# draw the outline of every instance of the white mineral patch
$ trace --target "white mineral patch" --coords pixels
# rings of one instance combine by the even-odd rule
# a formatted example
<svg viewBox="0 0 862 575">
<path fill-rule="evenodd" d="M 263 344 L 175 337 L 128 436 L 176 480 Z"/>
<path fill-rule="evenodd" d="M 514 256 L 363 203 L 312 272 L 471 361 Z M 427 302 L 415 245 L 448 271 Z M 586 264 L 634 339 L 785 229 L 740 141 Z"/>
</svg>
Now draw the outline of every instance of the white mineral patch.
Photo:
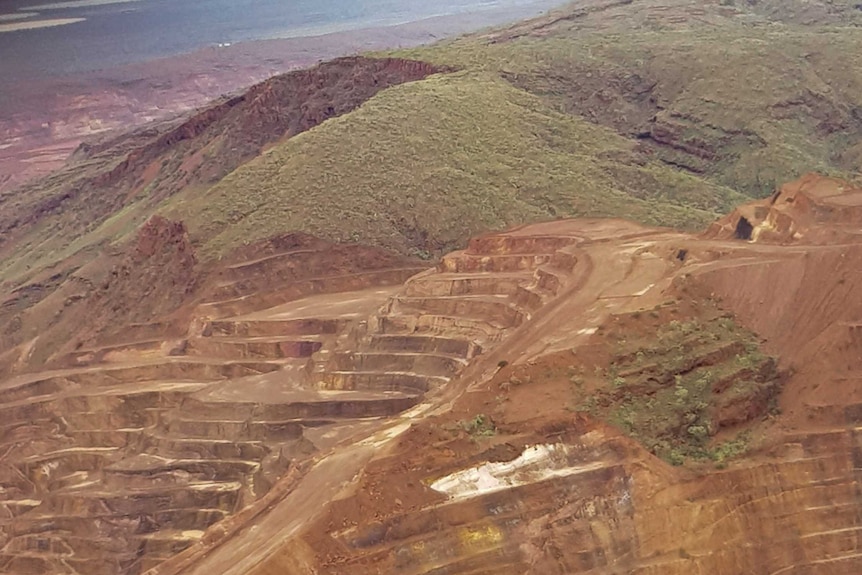
<svg viewBox="0 0 862 575">
<path fill-rule="evenodd" d="M 34 12 L 17 12 L 19 13 L 4 14 L 0 14 L 0 22 L 4 22 L 27 19 L 33 17 L 38 16 L 38 13 Z"/>
<path fill-rule="evenodd" d="M 92 7 L 106 5 L 126 3 L 137 2 L 142 0 L 69 0 L 71 1 L 50 3 L 40 5 L 27 7 L 28 10 L 43 10 L 62 9 L 77 8 Z"/>
<path fill-rule="evenodd" d="M 547 444 L 527 447 L 520 456 L 510 462 L 485 463 L 479 466 L 462 470 L 433 482 L 430 487 L 436 491 L 446 494 L 452 500 L 466 499 L 523 485 L 534 483 L 556 477 L 570 476 L 602 467 L 602 462 L 595 462 L 584 465 L 570 465 L 569 460 L 570 447 L 563 444 Z"/>
<path fill-rule="evenodd" d="M 19 22 L 4 24 L 0 24 L 0 33 L 36 29 L 59 26 L 82 22 L 86 18 L 61 18 L 59 19 L 49 19 L 24 22 Z"/>
<path fill-rule="evenodd" d="M 380 432 L 371 437 L 362 440 L 359 444 L 365 446 L 371 446 L 378 447 L 384 445 L 410 428 L 411 424 L 410 422 L 405 422 L 391 427 Z"/>
</svg>

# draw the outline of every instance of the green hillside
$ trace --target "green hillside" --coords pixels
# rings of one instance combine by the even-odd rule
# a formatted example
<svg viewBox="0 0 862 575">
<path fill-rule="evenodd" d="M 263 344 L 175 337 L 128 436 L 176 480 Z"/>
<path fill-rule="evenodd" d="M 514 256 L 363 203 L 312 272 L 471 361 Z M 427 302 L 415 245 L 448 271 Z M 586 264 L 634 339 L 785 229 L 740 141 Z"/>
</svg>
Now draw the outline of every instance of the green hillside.
<svg viewBox="0 0 862 575">
<path fill-rule="evenodd" d="M 329 238 L 374 244 L 427 256 L 453 249 L 479 231 L 567 215 L 624 216 L 653 224 L 697 229 L 744 198 L 740 194 L 680 172 L 639 152 L 635 143 L 601 126 L 553 110 L 540 99 L 516 88 L 493 73 L 464 71 L 395 87 L 381 93 L 350 114 L 329 121 L 278 146 L 232 173 L 206 192 L 171 203 L 168 214 L 186 221 L 195 240 L 202 243 L 206 255 L 219 255 L 241 242 L 257 240 L 284 229 L 298 229 Z"/>
<path fill-rule="evenodd" d="M 576 18 L 550 18 L 487 35 L 399 53 L 404 56 L 462 68 L 486 70 L 539 97 L 553 108 L 611 128 L 623 135 L 639 140 L 667 164 L 753 196 L 767 195 L 775 185 L 812 170 L 850 177 L 862 168 L 862 29 L 852 25 L 862 13 L 854 9 L 843 24 L 834 22 L 843 12 L 832 14 L 825 24 L 802 25 L 765 20 L 759 13 L 707 3 L 660 10 L 655 2 L 636 2 Z M 788 11 L 754 2 L 755 8 L 796 21 L 800 3 L 788 3 Z"/>
<path fill-rule="evenodd" d="M 356 110 L 283 143 L 239 169 L 208 190 L 176 198 L 164 211 L 185 220 L 207 256 L 221 255 L 236 245 L 288 229 L 299 229 L 333 239 L 371 243 L 407 253 L 434 256 L 460 245 L 473 233 L 527 221 L 574 215 L 620 216 L 652 224 L 695 230 L 748 197 L 769 194 L 776 184 L 812 170 L 852 177 L 862 165 L 862 30 L 855 27 L 857 9 L 838 3 L 791 3 L 782 11 L 775 3 L 683 2 L 660 3 L 653 0 L 611 0 L 576 3 L 542 18 L 448 42 L 393 53 L 455 70 L 381 92 Z"/>
<path fill-rule="evenodd" d="M 0 279 L 22 286 L 40 270 L 77 256 L 83 262 L 104 247 L 124 241 L 154 212 L 185 220 L 204 259 L 221 256 L 240 245 L 278 233 L 301 230 L 335 240 L 364 242 L 423 257 L 433 257 L 463 244 L 470 235 L 527 221 L 574 215 L 620 216 L 651 224 L 697 230 L 741 201 L 769 194 L 776 184 L 813 170 L 851 178 L 862 170 L 862 11 L 853 2 L 818 0 L 581 0 L 540 18 L 434 45 L 389 53 L 405 60 L 344 59 L 265 83 L 186 119 L 114 139 L 73 160 L 66 170 L 0 198 Z"/>
</svg>

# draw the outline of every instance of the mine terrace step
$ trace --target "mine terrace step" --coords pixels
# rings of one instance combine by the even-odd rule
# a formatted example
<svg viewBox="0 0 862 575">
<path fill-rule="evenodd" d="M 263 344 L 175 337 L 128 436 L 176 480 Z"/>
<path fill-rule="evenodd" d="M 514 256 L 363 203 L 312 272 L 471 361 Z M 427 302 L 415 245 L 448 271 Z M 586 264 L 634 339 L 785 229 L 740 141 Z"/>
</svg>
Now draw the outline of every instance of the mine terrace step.
<svg viewBox="0 0 862 575">
<path fill-rule="evenodd" d="M 44 435 L 46 429 L 50 430 L 57 423 L 54 419 L 42 417 L 36 418 L 30 418 L 26 416 L 33 411 L 25 409 L 25 413 L 21 414 L 17 417 L 13 409 L 0 410 L 0 417 L 5 417 L 10 423 L 0 431 L 0 447 L 20 444 L 31 440 L 35 437 Z"/>
<path fill-rule="evenodd" d="M 174 437 L 193 439 L 210 439 L 237 442 L 282 442 L 302 437 L 304 426 L 302 420 L 292 419 L 284 421 L 233 420 L 188 419 L 179 418 L 171 421 L 167 424 L 167 433 Z"/>
<path fill-rule="evenodd" d="M 451 378 L 444 376 L 425 375 L 406 371 L 373 371 L 346 370 L 342 371 L 328 371 L 322 377 L 321 388 L 328 390 L 372 391 L 383 392 L 403 392 L 420 394 L 428 391 L 434 387 L 446 384 Z"/>
<path fill-rule="evenodd" d="M 214 320 L 208 325 L 213 339 L 224 337 L 260 337 L 334 335 L 344 330 L 352 322 L 351 318 L 306 318 L 284 319 L 236 319 Z"/>
<path fill-rule="evenodd" d="M 76 471 L 52 480 L 50 484 L 50 488 L 60 490 L 70 488 L 78 488 L 95 482 L 99 480 L 98 474 L 98 470 L 86 470 L 82 471 Z"/>
<path fill-rule="evenodd" d="M 112 447 L 96 447 L 92 448 L 82 447 L 70 447 L 68 448 L 32 456 L 26 458 L 20 461 L 25 465 L 32 466 L 48 464 L 62 459 L 79 458 L 96 458 L 100 460 L 103 458 L 118 452 L 118 448 Z"/>
<path fill-rule="evenodd" d="M 123 431 L 151 427 L 158 422 L 160 414 L 163 410 L 159 409 L 139 409 L 125 413 L 99 411 L 88 411 L 65 413 L 62 417 L 67 426 L 67 431 L 85 433 L 90 431 L 101 432 L 106 430 Z"/>
<path fill-rule="evenodd" d="M 392 391 L 358 391 L 319 390 L 297 394 L 295 399 L 290 398 L 292 394 L 264 403 L 253 401 L 220 401 L 216 400 L 204 401 L 198 400 L 192 411 L 182 409 L 182 418 L 203 421 L 220 413 L 231 412 L 237 414 L 225 417 L 237 422 L 259 423 L 263 425 L 282 425 L 314 423 L 324 419 L 361 418 L 393 415 L 413 406 L 421 399 L 421 394 Z"/>
<path fill-rule="evenodd" d="M 159 530 L 159 531 L 135 537 L 147 555 L 156 555 L 166 557 L 173 555 L 185 549 L 202 538 L 205 532 L 201 530 Z"/>
<path fill-rule="evenodd" d="M 200 304 L 198 310 L 200 314 L 216 318 L 224 318 L 234 315 L 259 312 L 253 311 L 267 308 L 289 306 L 322 297 L 335 299 L 346 296 L 398 286 L 415 274 L 427 268 L 405 268 L 387 269 L 340 275 L 298 280 L 291 282 L 287 288 L 266 291 L 265 286 L 258 286 L 253 279 L 239 280 L 219 288 L 215 296 L 221 299 Z"/>
<path fill-rule="evenodd" d="M 146 486 L 145 481 L 154 476 L 168 472 L 181 471 L 195 477 L 196 480 L 221 481 L 232 481 L 242 479 L 258 470 L 261 466 L 258 462 L 239 459 L 175 459 L 149 454 L 140 454 L 114 462 L 103 469 L 104 480 L 106 485 L 121 484 L 139 479 L 139 485 Z"/>
<path fill-rule="evenodd" d="M 430 314 L 492 321 L 507 327 L 519 325 L 530 318 L 530 313 L 505 296 L 481 295 L 474 296 L 442 296 L 410 297 L 398 296 L 391 301 L 389 307 L 391 312 L 397 314 Z"/>
<path fill-rule="evenodd" d="M 165 381 L 207 381 L 275 371 L 283 365 L 283 360 L 220 360 L 209 358 L 163 358 L 126 364 L 109 364 L 100 366 L 51 372 L 12 379 L 7 385 L 0 389 L 0 395 L 5 403 L 47 395 L 54 395 L 72 387 L 83 386 L 108 386 L 125 383 L 137 383 Z"/>
<path fill-rule="evenodd" d="M 551 254 L 564 247 L 575 243 L 579 239 L 572 236 L 548 235 L 525 235 L 503 234 L 492 234 L 472 238 L 468 244 L 467 253 L 478 255 L 507 254 Z"/>
<path fill-rule="evenodd" d="M 99 483 L 80 489 L 69 489 L 52 493 L 50 499 L 50 514 L 77 514 L 87 516 L 125 516 L 149 513 L 157 509 L 162 510 L 196 508 L 215 508 L 230 512 L 234 512 L 242 496 L 243 484 L 235 481 L 222 482 L 214 481 L 199 482 L 194 481 L 184 484 L 173 484 L 147 487 L 107 488 Z"/>
<path fill-rule="evenodd" d="M 105 429 L 87 429 L 83 430 L 73 429 L 65 429 L 64 434 L 73 439 L 75 445 L 83 447 L 107 447 L 126 448 L 131 447 L 133 443 L 141 441 L 146 428 L 142 427 L 135 428 Z"/>
<path fill-rule="evenodd" d="M 87 478 L 76 479 L 75 473 L 81 471 L 89 473 L 102 469 L 122 453 L 118 448 L 112 447 L 87 448 L 83 447 L 71 447 L 65 449 L 28 457 L 13 463 L 24 475 L 30 478 L 37 490 L 44 490 L 55 491 L 60 488 L 80 485 L 87 482 Z"/>
<path fill-rule="evenodd" d="M 37 398 L 49 397 L 57 394 L 75 385 L 75 382 L 67 378 L 61 377 L 47 377 L 43 379 L 37 379 L 23 382 L 14 386 L 10 386 L 0 390 L 0 394 L 3 404 L 13 404 L 17 402 L 31 400 Z"/>
<path fill-rule="evenodd" d="M 48 532 L 20 535 L 12 538 L 2 549 L 3 554 L 30 554 L 36 556 L 63 556 L 98 557 L 113 554 L 132 554 L 134 549 L 128 547 L 128 543 L 114 538 L 83 537 L 60 531 L 54 533 Z"/>
<path fill-rule="evenodd" d="M 171 339 L 167 339 L 163 337 L 151 338 L 134 341 L 113 342 L 106 344 L 80 348 L 72 353 L 85 354 L 97 354 L 119 350 L 135 350 L 144 351 L 158 349 L 167 341 L 174 341 Z"/>
<path fill-rule="evenodd" d="M 476 255 L 464 252 L 455 252 L 444 257 L 438 268 L 440 272 L 454 272 L 458 273 L 483 271 L 488 272 L 510 272 L 535 270 L 539 266 L 551 262 L 552 254 L 536 254 L 526 255 L 522 254 L 502 255 Z"/>
<path fill-rule="evenodd" d="M 329 363 L 336 365 L 336 371 L 376 372 L 391 373 L 408 373 L 420 375 L 439 376 L 450 376 L 458 372 L 468 363 L 466 359 L 448 354 L 432 353 L 372 351 L 360 351 L 356 352 L 340 352 L 333 355 Z"/>
<path fill-rule="evenodd" d="M 287 337 L 265 336 L 244 338 L 243 337 L 207 337 L 190 340 L 187 351 L 188 355 L 197 355 L 214 357 L 243 358 L 308 358 L 321 349 L 323 344 L 319 337 L 315 338 L 310 336 L 299 339 Z"/>
<path fill-rule="evenodd" d="M 39 499 L 9 499 L 5 500 L 0 500 L 0 525 L 2 525 L 3 520 L 19 516 L 30 511 L 38 506 L 43 502 Z"/>
<path fill-rule="evenodd" d="M 478 319 L 438 314 L 425 314 L 415 315 L 391 313 L 378 318 L 378 329 L 380 333 L 388 335 L 404 335 L 423 334 L 442 335 L 451 337 L 455 335 L 480 344 L 486 344 L 498 341 L 502 336 L 502 332 L 510 326 L 492 320 Z"/>
<path fill-rule="evenodd" d="M 30 554 L 12 555 L 0 554 L 0 572 L 16 575 L 35 575 L 54 574 L 73 575 L 86 573 L 88 575 L 110 575 L 122 572 L 123 558 L 109 557 L 93 557 L 89 558 L 63 557 Z"/>
<path fill-rule="evenodd" d="M 133 342 L 115 343 L 98 347 L 81 349 L 65 354 L 55 362 L 63 365 L 84 366 L 102 363 L 113 363 L 126 361 L 130 358 L 169 356 L 177 354 L 183 347 L 184 340 L 180 338 L 165 339 L 161 338 Z"/>
<path fill-rule="evenodd" d="M 405 284 L 403 294 L 410 297 L 421 296 L 491 295 L 513 295 L 520 286 L 530 283 L 533 279 L 533 275 L 530 271 L 501 273 L 487 272 L 453 273 L 441 273 L 423 274 L 416 276 Z"/>
<path fill-rule="evenodd" d="M 0 405 L 0 416 L 10 422 L 23 422 L 47 418 L 54 425 L 59 424 L 76 428 L 74 421 L 79 421 L 84 414 L 90 413 L 102 418 L 114 418 L 114 424 L 98 424 L 92 427 L 99 429 L 138 427 L 144 426 L 141 417 L 147 410 L 174 406 L 188 394 L 201 390 L 211 383 L 207 381 L 150 381 L 109 385 L 105 387 L 83 386 L 70 387 L 67 391 L 50 396 L 38 396 L 21 399 Z M 79 429 L 89 429 L 86 424 Z"/>
<path fill-rule="evenodd" d="M 467 339 L 461 339 L 437 335 L 421 334 L 394 335 L 390 334 L 372 334 L 369 339 L 368 348 L 372 350 L 423 353 L 437 353 L 460 357 L 468 360 L 481 353 L 482 349 L 479 345 Z"/>
<path fill-rule="evenodd" d="M 147 436 L 144 440 L 147 446 L 146 450 L 150 450 L 164 456 L 190 459 L 195 458 L 208 459 L 212 458 L 221 459 L 240 459 L 250 461 L 261 461 L 271 450 L 264 441 L 256 440 L 221 439 L 210 437 L 200 438 L 179 436 L 175 437 L 169 435 L 153 433 Z"/>
<path fill-rule="evenodd" d="M 198 309 L 203 312 L 235 311 L 257 309 L 286 303 L 315 295 L 345 293 L 383 286 L 399 285 L 414 275 L 428 269 L 424 267 L 411 266 L 404 268 L 387 268 L 332 275 L 313 275 L 313 277 L 301 277 L 302 273 L 318 274 L 320 270 L 304 268 L 297 274 L 295 269 L 281 270 L 260 274 L 248 268 L 226 274 L 226 281 L 220 281 L 209 295 L 210 301 L 200 305 Z"/>
<path fill-rule="evenodd" d="M 118 516 L 106 507 L 95 510 L 89 509 L 92 513 L 85 514 L 77 513 L 58 513 L 50 510 L 43 512 L 34 506 L 31 513 L 15 518 L 14 526 L 10 526 L 9 521 L 0 518 L 0 526 L 7 535 L 13 536 L 55 532 L 74 533 L 77 537 L 101 537 L 100 520 L 109 520 Z M 146 509 L 137 514 L 128 515 L 124 519 L 136 519 L 144 515 L 150 518 L 156 525 L 179 529 L 196 529 L 214 524 L 228 516 L 232 510 L 221 509 L 198 505 L 189 507 L 179 507 L 171 509 Z"/>
<path fill-rule="evenodd" d="M 157 510 L 150 512 L 156 524 L 182 530 L 193 530 L 203 527 L 207 527 L 225 518 L 229 515 L 228 511 L 222 509 L 208 508 L 189 508 L 187 509 Z"/>
<path fill-rule="evenodd" d="M 108 501 L 117 501 L 148 498 L 156 498 L 169 494 L 186 492 L 206 494 L 229 493 L 240 490 L 242 486 L 238 481 L 221 481 L 191 481 L 184 484 L 156 486 L 131 487 L 120 490 L 115 489 L 105 490 L 100 485 L 90 489 L 66 490 L 62 495 L 83 499 L 96 499 Z"/>
</svg>

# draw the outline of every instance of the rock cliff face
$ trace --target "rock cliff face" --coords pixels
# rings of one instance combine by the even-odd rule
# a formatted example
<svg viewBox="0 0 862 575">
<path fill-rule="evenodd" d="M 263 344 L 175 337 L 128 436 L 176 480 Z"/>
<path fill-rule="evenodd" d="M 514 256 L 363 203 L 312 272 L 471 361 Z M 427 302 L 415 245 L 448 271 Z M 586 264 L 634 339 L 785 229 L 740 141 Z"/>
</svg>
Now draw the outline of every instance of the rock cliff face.
<svg viewBox="0 0 862 575">
<path fill-rule="evenodd" d="M 844 243 L 805 243 L 831 222 L 850 228 L 858 191 L 849 184 L 810 175 L 781 192 L 829 189 L 829 205 L 848 206 L 814 217 L 820 199 L 794 213 L 794 228 L 808 231 L 787 244 L 738 239 L 733 218 L 700 237 L 612 220 L 559 220 L 479 237 L 429 270 L 357 246 L 337 248 L 309 236 L 286 236 L 237 253 L 235 259 L 199 279 L 183 333 L 168 338 L 156 319 L 53 358 L 55 369 L 2 381 L 0 571 L 18 574 L 341 573 L 470 574 L 492 573 L 855 574 L 861 569 L 859 480 L 860 354 L 857 243 L 848 231 Z M 180 224 L 157 219 L 146 226 L 127 262 L 192 261 Z"/>
<path fill-rule="evenodd" d="M 847 243 L 857 237 L 859 223 L 862 219 L 862 209 L 858 204 L 858 194 L 862 193 L 858 187 L 846 181 L 809 174 L 796 181 L 783 185 L 769 197 L 740 207 L 726 217 L 714 223 L 706 232 L 706 237 L 743 239 L 761 243 L 773 243 L 786 244 L 797 243 L 812 244 Z"/>
</svg>

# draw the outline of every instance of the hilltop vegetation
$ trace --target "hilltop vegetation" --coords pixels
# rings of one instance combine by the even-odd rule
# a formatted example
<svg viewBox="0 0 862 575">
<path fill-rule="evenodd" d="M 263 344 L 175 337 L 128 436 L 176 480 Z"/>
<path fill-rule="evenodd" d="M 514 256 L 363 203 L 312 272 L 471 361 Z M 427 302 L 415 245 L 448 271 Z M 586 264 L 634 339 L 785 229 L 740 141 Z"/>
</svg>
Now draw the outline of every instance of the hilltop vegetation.
<svg viewBox="0 0 862 575">
<path fill-rule="evenodd" d="M 203 244 L 205 255 L 222 254 L 242 241 L 261 239 L 282 226 L 344 241 L 358 241 L 428 256 L 454 249 L 478 231 L 567 215 L 615 216 L 623 214 L 651 224 L 697 229 L 744 198 L 740 194 L 681 173 L 649 158 L 633 143 L 609 129 L 551 110 L 536 97 L 515 88 L 494 74 L 466 71 L 432 77 L 382 92 L 353 113 L 331 121 L 286 142 L 234 172 L 205 193 L 185 196 L 167 211 L 173 217 L 187 221 L 194 239 Z"/>
<path fill-rule="evenodd" d="M 151 124 L 128 133 L 106 134 L 101 139 L 81 145 L 64 169 L 40 181 L 29 183 L 20 189 L 0 194 L 0 281 L 19 281 L 39 269 L 58 264 L 81 252 L 87 252 L 130 237 L 167 199 L 198 189 L 206 189 L 244 163 L 260 155 L 266 147 L 296 135 L 330 118 L 350 112 L 376 93 L 392 85 L 425 77 L 437 70 L 428 64 L 393 59 L 352 57 L 326 62 L 313 68 L 280 75 L 252 87 L 243 93 L 220 99 L 209 106 L 185 116 Z"/>
<path fill-rule="evenodd" d="M 694 230 L 735 203 L 769 194 L 777 184 L 811 170 L 848 177 L 862 168 L 862 45 L 862 30 L 852 27 L 858 11 L 849 4 L 788 4 L 786 10 L 767 2 L 709 3 L 609 0 L 574 4 L 542 18 L 449 42 L 387 54 L 430 63 L 449 72 L 382 92 L 355 111 L 286 142 L 233 173 L 213 187 L 170 207 L 166 212 L 187 221 L 194 238 L 209 255 L 221 255 L 245 239 L 259 239 L 283 228 L 300 229 L 335 240 L 371 243 L 413 255 L 434 256 L 459 246 L 470 235 L 527 221 L 577 215 L 620 216 L 651 224 Z"/>
<path fill-rule="evenodd" d="M 862 17 L 862 11 L 839 3 L 789 3 L 745 2 L 730 3 L 648 2 L 610 2 L 589 3 L 503 31 L 400 53 L 405 57 L 423 59 L 437 64 L 490 71 L 537 96 L 553 108 L 610 128 L 629 138 L 637 139 L 661 161 L 682 171 L 755 197 L 768 194 L 780 183 L 812 170 L 847 176 L 862 169 L 862 29 L 850 25 Z M 758 13 L 785 17 L 787 24 L 761 18 Z M 814 22 L 802 27 L 796 21 Z"/>
<path fill-rule="evenodd" d="M 121 137 L 87 148 L 65 171 L 3 199 L 4 279 L 22 281 L 29 272 L 127 237 L 155 211 L 186 220 L 192 237 L 205 256 L 221 256 L 253 240 L 299 229 L 335 240 L 367 242 L 406 254 L 434 257 L 461 244 L 472 234 L 527 221 L 574 215 L 622 216 L 646 223 L 695 230 L 749 197 L 766 195 L 779 183 L 813 170 L 848 177 L 862 169 L 862 30 L 857 28 L 862 12 L 851 2 L 632 0 L 589 0 L 568 5 L 541 18 L 431 46 L 397 52 L 398 59 L 375 67 L 366 59 L 350 59 L 262 84 L 241 97 L 222 102 L 188 122 Z"/>
</svg>

